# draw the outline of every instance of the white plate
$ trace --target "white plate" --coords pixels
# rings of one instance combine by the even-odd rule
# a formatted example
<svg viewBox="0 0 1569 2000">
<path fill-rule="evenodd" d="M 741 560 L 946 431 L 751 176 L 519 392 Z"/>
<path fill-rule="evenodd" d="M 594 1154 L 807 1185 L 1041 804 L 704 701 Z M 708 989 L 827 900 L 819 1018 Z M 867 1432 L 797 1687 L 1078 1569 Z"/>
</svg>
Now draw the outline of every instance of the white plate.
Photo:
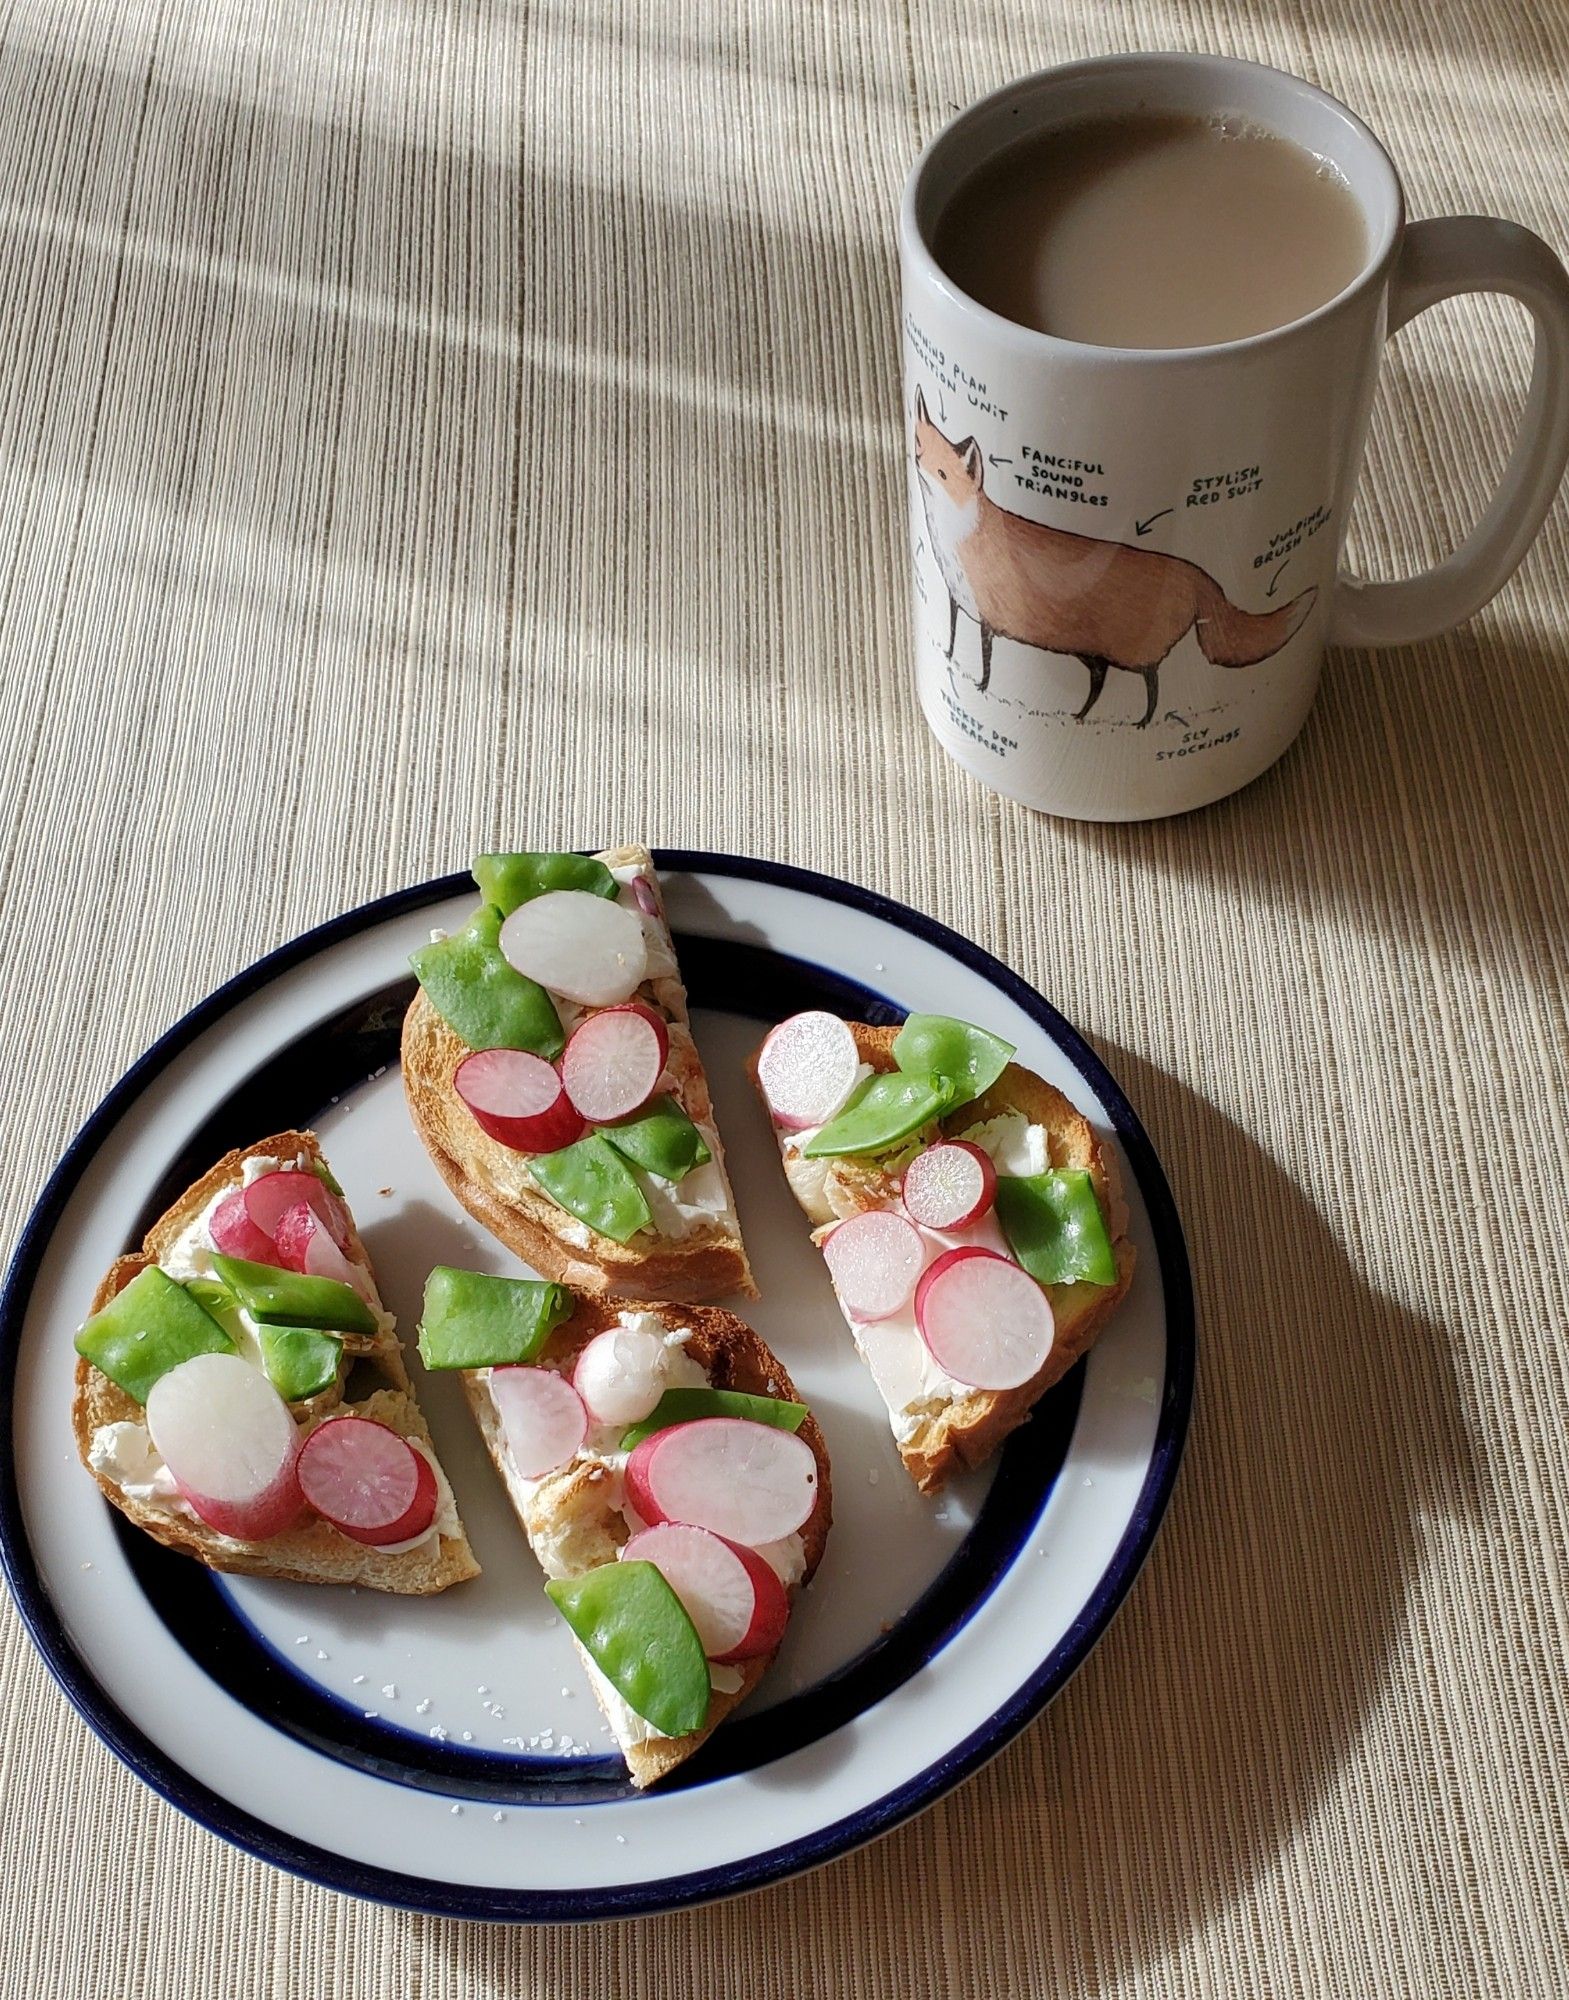
<svg viewBox="0 0 1569 2000">
<path fill-rule="evenodd" d="M 633 1795 L 453 1382 L 417 1373 L 419 1392 L 485 1575 L 433 1600 L 215 1577 L 125 1526 L 76 1462 L 69 1426 L 73 1334 L 99 1277 L 165 1204 L 226 1149 L 290 1125 L 314 1124 L 350 1197 L 389 1302 L 408 1333 L 433 1263 L 518 1268 L 449 1198 L 407 1124 L 395 1061 L 410 949 L 473 906 L 473 886 L 457 876 L 383 899 L 276 951 L 187 1016 L 133 1068 L 88 1122 L 49 1183 L 17 1250 L 0 1308 L 0 1430 L 13 1444 L 0 1476 L 0 1555 L 22 1612 L 60 1684 L 100 1736 L 165 1797 L 240 1846 L 326 1885 L 425 1911 L 528 1921 L 601 1918 L 672 1908 L 765 1883 L 843 1852 L 909 1816 L 978 1767 L 1034 1716 L 1089 1653 L 1146 1556 L 1177 1471 L 1191 1395 L 1195 1345 L 1186 1253 L 1164 1176 L 1126 1100 L 1072 1028 L 1014 974 L 948 930 L 868 891 L 774 864 L 677 851 L 658 857 L 763 1300 L 746 1310 L 818 1413 L 833 1461 L 834 1523 L 824 1562 L 760 1694 L 665 1788 Z M 1105 1337 L 988 1469 L 923 1502 L 900 1468 L 872 1382 L 855 1357 L 741 1065 L 766 1024 L 807 1004 L 886 1022 L 917 1006 L 981 1022 L 1017 1043 L 1021 1060 L 1062 1087 L 1119 1151 L 1139 1260 L 1132 1290 Z"/>
</svg>

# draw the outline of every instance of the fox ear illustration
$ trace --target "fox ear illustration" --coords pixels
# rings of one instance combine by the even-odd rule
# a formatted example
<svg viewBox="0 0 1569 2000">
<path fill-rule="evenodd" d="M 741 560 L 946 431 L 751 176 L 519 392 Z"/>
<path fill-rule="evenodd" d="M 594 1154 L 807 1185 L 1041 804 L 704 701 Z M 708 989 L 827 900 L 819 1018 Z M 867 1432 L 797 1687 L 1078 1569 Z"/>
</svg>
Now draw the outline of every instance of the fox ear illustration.
<svg viewBox="0 0 1569 2000">
<path fill-rule="evenodd" d="M 983 467 L 983 456 L 976 439 L 972 436 L 956 447 L 961 459 L 964 475 L 979 487 L 982 483 Z"/>
<path fill-rule="evenodd" d="M 915 417 L 918 424 L 929 425 L 931 421 L 929 417 L 923 391 L 918 386 L 915 402 Z"/>
</svg>

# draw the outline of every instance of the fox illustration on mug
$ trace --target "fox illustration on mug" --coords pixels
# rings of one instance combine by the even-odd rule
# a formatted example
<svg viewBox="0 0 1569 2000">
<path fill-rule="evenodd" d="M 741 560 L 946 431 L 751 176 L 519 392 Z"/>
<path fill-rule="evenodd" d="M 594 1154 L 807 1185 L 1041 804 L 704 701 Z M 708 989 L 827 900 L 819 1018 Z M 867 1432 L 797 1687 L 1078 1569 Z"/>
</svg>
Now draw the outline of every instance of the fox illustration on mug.
<svg viewBox="0 0 1569 2000">
<path fill-rule="evenodd" d="M 953 659 L 960 610 L 978 623 L 981 643 L 980 691 L 989 685 L 993 639 L 998 635 L 1044 651 L 1077 656 L 1090 672 L 1090 687 L 1075 719 L 1083 720 L 1098 700 L 1112 667 L 1143 675 L 1147 699 L 1141 729 L 1156 715 L 1160 664 L 1190 629 L 1210 663 L 1229 668 L 1251 667 L 1278 652 L 1307 619 L 1316 595 L 1315 586 L 1267 613 L 1238 608 L 1205 570 L 1182 557 L 1051 527 L 996 505 L 984 491 L 984 453 L 973 436 L 954 443 L 935 426 L 918 389 L 915 407 L 915 464 L 932 548 L 950 597 L 949 662 Z"/>
</svg>

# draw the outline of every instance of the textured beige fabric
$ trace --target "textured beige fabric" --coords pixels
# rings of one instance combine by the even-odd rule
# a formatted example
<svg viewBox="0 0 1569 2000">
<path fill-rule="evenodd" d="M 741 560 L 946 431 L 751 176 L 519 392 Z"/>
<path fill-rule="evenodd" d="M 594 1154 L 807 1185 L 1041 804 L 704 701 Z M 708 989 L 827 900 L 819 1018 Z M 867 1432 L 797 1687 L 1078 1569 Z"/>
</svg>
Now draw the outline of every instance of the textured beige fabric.
<svg viewBox="0 0 1569 2000">
<path fill-rule="evenodd" d="M 982 0 L 978 3 L 504 0 L 11 0 L 0 36 L 0 764 L 6 925 L 4 1222 L 12 1235 L 71 1129 L 151 1036 L 232 970 L 316 919 L 500 842 L 682 841 L 794 858 L 903 896 L 997 949 L 1084 1025 L 1147 1116 L 1189 1222 L 1207 1344 L 1190 1459 L 1161 1548 L 1107 1642 L 1043 1722 L 960 1794 L 856 1858 L 737 1905 L 595 1932 L 528 1934 L 403 1918 L 302 1886 L 221 1847 L 123 1772 L 54 1692 L 8 1606 L 0 1616 L 0 1994 L 22 1996 L 540 1996 L 1549 1995 L 1565 1979 L 1569 1265 L 1564 1242 L 1569 518 L 1561 508 L 1519 579 L 1465 632 L 1399 656 L 1340 658 L 1300 747 L 1251 792 L 1188 820 L 1125 829 L 1055 825 L 978 792 L 929 743 L 908 688 L 891 213 L 905 164 L 951 106 L 1025 68 L 1115 46 L 1214 46 L 1295 67 L 1348 97 L 1389 137 L 1418 212 L 1495 207 L 1569 244 L 1566 0 Z M 1437 551 L 1475 511 L 1525 379 L 1517 326 L 1502 307 L 1446 309 L 1402 336 L 1381 406 L 1357 545 L 1385 573 Z"/>
</svg>

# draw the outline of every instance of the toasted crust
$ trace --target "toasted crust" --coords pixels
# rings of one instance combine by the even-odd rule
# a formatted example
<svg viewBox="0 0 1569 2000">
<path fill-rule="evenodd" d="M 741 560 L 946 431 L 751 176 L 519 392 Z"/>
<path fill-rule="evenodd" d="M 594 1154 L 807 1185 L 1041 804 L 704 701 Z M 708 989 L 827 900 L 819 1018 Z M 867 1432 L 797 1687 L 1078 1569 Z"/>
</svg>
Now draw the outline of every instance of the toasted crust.
<svg viewBox="0 0 1569 2000">
<path fill-rule="evenodd" d="M 430 1547 L 393 1554 L 359 1544 L 316 1516 L 264 1543 L 244 1544 L 223 1537 L 198 1520 L 134 1498 L 90 1466 L 89 1447 L 99 1427 L 123 1421 L 144 1422 L 143 1408 L 83 1356 L 77 1359 L 72 1410 L 73 1431 L 79 1455 L 110 1503 L 152 1538 L 221 1572 L 278 1577 L 293 1581 L 354 1584 L 401 1594 L 432 1594 L 480 1573 L 466 1536 L 439 1536 Z M 119 1257 L 96 1289 L 90 1310 L 97 1312 L 145 1268 L 156 1263 L 212 1199 L 227 1186 L 240 1184 L 243 1160 L 256 1155 L 323 1161 L 315 1134 L 292 1130 L 230 1152 L 179 1198 L 149 1229 L 141 1253 Z M 381 1381 L 371 1394 L 353 1403 L 354 1413 L 372 1418 L 431 1449 L 428 1431 L 411 1392 L 400 1346 L 393 1333 L 348 1340 L 337 1385 L 292 1409 L 307 1433 L 342 1403 L 344 1379 L 355 1366 Z M 369 1262 L 356 1232 L 350 1248 L 357 1260 Z"/>
<path fill-rule="evenodd" d="M 799 1401 L 792 1380 L 757 1333 L 731 1313 L 712 1306 L 636 1305 L 630 1309 L 655 1312 L 669 1329 L 690 1328 L 685 1351 L 709 1373 L 714 1386 Z M 626 1538 L 626 1525 L 594 1467 L 579 1465 L 539 1488 L 530 1510 L 555 1528 L 570 1527 L 574 1540 L 574 1575 L 613 1559 Z M 646 1788 L 684 1762 L 759 1683 L 775 1656 L 771 1652 L 741 1666 L 741 1687 L 730 1693 L 713 1692 L 703 1728 L 681 1738 L 660 1738 L 623 1748 L 635 1787 Z M 802 1530 L 804 1571 L 796 1592 L 809 1582 L 822 1557 L 832 1514 L 831 1475 L 825 1444 L 815 1418 L 808 1413 L 798 1434 L 811 1446 L 818 1468 L 818 1499 L 812 1515 Z M 615 1324 L 625 1303 L 583 1299 L 569 1321 L 555 1331 L 543 1355 L 545 1360 L 568 1361 L 597 1334 Z M 509 1465 L 500 1420 L 481 1371 L 465 1371 L 463 1384 L 486 1446 L 505 1484 Z M 519 1519 L 533 1546 L 531 1522 L 519 1505 Z"/>
<path fill-rule="evenodd" d="M 562 1230 L 580 1227 L 531 1180 L 524 1156 L 484 1134 L 453 1089 L 454 1072 L 470 1050 L 419 992 L 409 1008 L 402 1036 L 403 1079 L 412 1123 L 457 1202 L 532 1269 L 579 1292 L 695 1302 L 730 1296 L 757 1296 L 740 1234 L 722 1227 L 705 1228 L 680 1240 L 647 1238 L 625 1245 L 591 1231 L 586 1246 L 570 1242 Z M 712 1122 L 711 1098 L 690 1029 L 684 992 L 678 980 L 659 979 L 650 994 L 670 1019 L 670 1074 L 689 1117 Z M 653 864 L 646 848 L 617 849 L 597 857 L 612 867 Z M 724 1173 L 722 1148 L 714 1148 L 715 1157 Z"/>
<path fill-rule="evenodd" d="M 1135 1253 L 1127 1235 L 1127 1212 L 1113 1159 L 1101 1146 L 1090 1124 L 1058 1089 L 1021 1065 L 1010 1063 L 997 1083 L 979 1099 L 961 1107 L 943 1125 L 952 1137 L 987 1119 L 1015 1110 L 1045 1128 L 1052 1165 L 1088 1170 L 1108 1222 L 1119 1274 L 1115 1285 L 1104 1287 L 1083 1283 L 1045 1287 L 1055 1317 L 1055 1337 L 1045 1365 L 1029 1382 L 1006 1392 L 972 1392 L 948 1403 L 897 1449 L 921 1492 L 935 1493 L 959 1466 L 979 1467 L 1026 1418 L 1043 1394 L 1075 1365 L 1111 1318 L 1131 1283 Z M 831 1162 L 827 1175 L 787 1171 L 798 1200 L 821 1234 L 841 1215 L 881 1205 L 893 1187 L 877 1164 L 847 1159 Z M 850 1022 L 861 1060 L 880 1072 L 896 1068 L 891 1047 L 899 1029 Z M 756 1083 L 756 1057 L 749 1066 Z"/>
</svg>

